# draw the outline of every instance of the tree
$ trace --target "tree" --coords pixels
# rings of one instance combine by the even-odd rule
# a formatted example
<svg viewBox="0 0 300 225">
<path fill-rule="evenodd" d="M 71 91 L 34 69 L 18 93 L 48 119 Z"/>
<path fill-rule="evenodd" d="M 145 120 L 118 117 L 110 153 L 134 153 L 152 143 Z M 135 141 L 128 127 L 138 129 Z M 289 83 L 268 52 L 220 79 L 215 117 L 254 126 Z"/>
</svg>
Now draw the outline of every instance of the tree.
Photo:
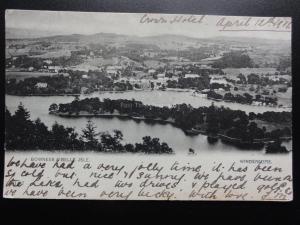
<svg viewBox="0 0 300 225">
<path fill-rule="evenodd" d="M 135 146 L 131 144 L 125 144 L 124 148 L 126 152 L 136 152 Z"/>
<path fill-rule="evenodd" d="M 212 66 L 215 68 L 224 68 L 228 67 L 237 68 L 243 68 L 248 67 L 252 68 L 254 65 L 253 60 L 246 54 L 242 51 L 231 51 L 233 52 L 225 53 L 222 58 L 215 62 L 214 62 Z"/>
<path fill-rule="evenodd" d="M 241 83 L 244 84 L 248 83 L 247 82 L 247 78 L 246 80 L 245 74 L 244 76 L 241 72 L 237 77 L 239 78 Z"/>
<path fill-rule="evenodd" d="M 161 145 L 159 138 L 151 138 L 150 136 L 146 136 L 141 139 L 143 139 L 143 143 L 136 143 L 136 144 L 135 148 L 137 152 L 142 152 L 150 154 L 153 153 L 171 153 L 173 152 L 172 148 L 170 148 L 164 141 Z"/>
<path fill-rule="evenodd" d="M 96 149 L 98 144 L 99 144 L 98 141 L 97 137 L 98 135 L 96 132 L 96 126 L 94 126 L 94 123 L 89 119 L 87 122 L 86 128 L 82 130 L 82 138 L 86 141 L 87 147 L 88 148 L 92 149 Z"/>
<path fill-rule="evenodd" d="M 248 84 L 260 84 L 260 76 L 256 74 L 251 73 L 251 75 L 250 73 L 247 77 Z"/>
<path fill-rule="evenodd" d="M 66 144 L 67 144 L 66 140 L 68 136 L 67 132 L 64 126 L 59 124 L 56 122 L 55 122 L 52 127 L 52 136 L 51 140 L 52 142 L 51 144 L 53 149 L 57 149 L 55 150 L 61 149 L 65 149 L 67 148 Z"/>
<path fill-rule="evenodd" d="M 29 111 L 25 108 L 24 107 L 22 103 L 20 103 L 17 110 L 13 116 L 12 117 L 13 122 L 14 126 L 13 126 L 11 131 L 14 136 L 15 134 L 15 140 L 16 140 L 12 145 L 17 149 L 29 149 L 32 147 L 30 143 L 30 141 L 33 129 L 33 124 L 31 120 L 30 119 L 30 115 Z"/>
<path fill-rule="evenodd" d="M 38 149 L 49 149 L 49 141 L 50 132 L 49 132 L 47 127 L 38 117 L 34 122 L 34 128 L 32 133 L 33 137 L 31 141 L 33 142 L 33 146 Z"/>
<path fill-rule="evenodd" d="M 101 142 L 106 150 L 113 151 L 122 151 L 124 150 L 124 146 L 121 143 L 121 142 L 123 139 L 123 135 L 121 131 L 119 130 L 114 130 L 114 136 L 112 136 L 108 133 L 105 133 L 101 135 Z"/>
<path fill-rule="evenodd" d="M 22 103 L 21 101 L 16 112 L 15 113 L 14 118 L 18 120 L 27 121 L 29 121 L 30 115 L 29 111 L 25 108 L 24 109 L 24 105 Z"/>
<path fill-rule="evenodd" d="M 219 125 L 217 109 L 214 105 L 213 101 L 210 107 L 209 107 L 206 115 L 207 131 L 210 134 L 217 134 L 219 131 Z"/>
<path fill-rule="evenodd" d="M 49 110 L 50 113 L 56 112 L 58 109 L 58 105 L 55 103 L 54 103 L 50 105 Z"/>
<path fill-rule="evenodd" d="M 289 152 L 286 147 L 281 145 L 283 143 L 279 140 L 274 141 L 276 142 L 270 143 L 268 144 L 266 148 L 266 153 L 287 153 Z"/>
</svg>

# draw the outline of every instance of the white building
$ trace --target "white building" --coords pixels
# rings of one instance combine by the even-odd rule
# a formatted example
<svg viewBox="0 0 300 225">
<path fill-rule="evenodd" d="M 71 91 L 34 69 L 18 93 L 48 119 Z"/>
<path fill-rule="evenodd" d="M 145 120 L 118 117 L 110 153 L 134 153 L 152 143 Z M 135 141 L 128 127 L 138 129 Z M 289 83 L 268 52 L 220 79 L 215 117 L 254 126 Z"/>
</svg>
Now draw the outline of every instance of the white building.
<svg viewBox="0 0 300 225">
<path fill-rule="evenodd" d="M 267 77 L 269 78 L 269 79 L 273 81 L 280 81 L 280 77 L 277 75 L 272 75 Z"/>
<path fill-rule="evenodd" d="M 201 76 L 197 74 L 185 74 L 185 77 L 183 78 L 198 78 Z"/>
<path fill-rule="evenodd" d="M 49 71 L 50 70 L 54 70 L 52 71 L 57 72 L 61 69 L 63 68 L 60 66 L 48 66 Z"/>
<path fill-rule="evenodd" d="M 82 76 L 83 79 L 88 79 L 89 77 L 89 76 L 85 74 L 83 75 Z"/>
<path fill-rule="evenodd" d="M 39 82 L 35 85 L 37 88 L 47 88 L 47 83 Z"/>
<path fill-rule="evenodd" d="M 224 78 L 220 77 L 221 78 L 215 77 L 213 77 L 212 79 L 211 77 L 210 84 L 213 84 L 214 83 L 227 85 L 228 83 Z"/>
<path fill-rule="evenodd" d="M 149 69 L 148 72 L 149 74 L 153 74 L 157 71 L 153 69 Z"/>
<path fill-rule="evenodd" d="M 165 78 L 165 73 L 160 73 L 162 74 L 157 74 L 157 78 Z"/>
</svg>

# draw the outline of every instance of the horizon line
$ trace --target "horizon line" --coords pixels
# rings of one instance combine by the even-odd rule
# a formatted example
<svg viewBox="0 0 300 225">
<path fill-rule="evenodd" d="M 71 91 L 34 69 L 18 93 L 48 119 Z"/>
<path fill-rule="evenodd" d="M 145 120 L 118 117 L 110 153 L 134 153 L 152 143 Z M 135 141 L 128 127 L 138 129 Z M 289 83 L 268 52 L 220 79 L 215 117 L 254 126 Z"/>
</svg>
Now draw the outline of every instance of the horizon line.
<svg viewBox="0 0 300 225">
<path fill-rule="evenodd" d="M 169 35 L 172 36 L 180 36 L 195 39 L 201 39 L 220 38 L 233 38 L 231 39 L 238 38 L 243 38 L 250 39 L 249 37 L 237 36 L 216 35 L 215 36 L 207 37 L 198 37 L 190 36 L 182 34 L 177 34 L 165 33 L 153 35 L 135 35 L 116 33 L 108 32 L 104 32 L 88 33 L 90 34 L 84 33 L 61 33 L 57 32 L 57 34 L 49 35 L 42 36 L 30 37 L 4 38 L 7 39 L 30 39 L 43 38 L 59 36 L 76 35 L 81 35 L 86 36 L 100 34 L 107 34 L 122 35 L 132 37 L 138 37 L 142 38 L 151 37 L 156 37 Z M 262 32 L 260 31 L 269 32 L 292 32 L 290 31 L 267 30 L 218 30 L 221 32 L 229 31 L 230 32 L 248 32 L 246 31 L 253 32 L 257 32 L 255 31 Z M 278 41 L 291 41 L 291 38 L 289 39 L 272 38 L 262 37 L 252 37 L 251 39 L 271 40 Z M 32 28 L 23 28 L 9 27 L 5 27 L 5 32 L 7 28 L 8 29 L 19 29 L 30 30 L 34 30 L 36 29 Z M 36 30 L 37 32 L 39 31 L 44 32 L 50 32 L 46 30 Z"/>
</svg>

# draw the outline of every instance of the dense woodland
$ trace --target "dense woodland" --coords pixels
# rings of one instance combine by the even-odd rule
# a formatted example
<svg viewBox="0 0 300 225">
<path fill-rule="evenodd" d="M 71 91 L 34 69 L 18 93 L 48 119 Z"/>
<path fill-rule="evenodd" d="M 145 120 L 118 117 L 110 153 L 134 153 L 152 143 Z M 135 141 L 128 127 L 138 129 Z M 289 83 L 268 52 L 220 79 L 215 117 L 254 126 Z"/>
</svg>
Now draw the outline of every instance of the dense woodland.
<svg viewBox="0 0 300 225">
<path fill-rule="evenodd" d="M 99 133 L 96 126 L 89 119 L 85 129 L 83 129 L 81 135 L 76 132 L 74 128 L 66 127 L 57 123 L 54 124 L 50 130 L 40 119 L 33 120 L 35 121 L 30 120 L 30 112 L 26 110 L 21 103 L 13 116 L 6 108 L 5 116 L 6 122 L 5 138 L 7 150 L 78 150 L 82 151 L 87 150 L 92 150 L 102 152 L 125 152 L 153 154 L 169 154 L 174 152 L 166 143 L 160 143 L 159 138 L 153 138 L 149 136 L 143 137 L 142 142 L 133 144 L 129 143 L 123 144 L 123 136 L 122 132 L 118 130 L 114 130 L 113 134 L 106 132 Z"/>
<path fill-rule="evenodd" d="M 210 90 L 207 94 L 208 99 L 223 100 L 229 102 L 234 102 L 242 104 L 252 104 L 253 102 L 254 101 L 263 103 L 267 105 L 271 105 L 275 106 L 279 103 L 277 103 L 278 99 L 275 97 L 263 97 L 262 95 L 258 94 L 254 96 L 249 94 L 250 93 L 238 94 L 233 94 L 230 92 L 228 92 L 223 95 L 217 93 L 213 90 Z"/>
<path fill-rule="evenodd" d="M 125 100 L 121 99 L 117 100 L 105 99 L 101 102 L 99 98 L 88 98 L 80 100 L 77 98 L 70 103 L 57 105 L 55 103 L 50 106 L 49 111 L 51 113 L 67 116 L 80 116 L 80 113 L 85 112 L 95 116 L 103 114 L 120 115 L 127 115 L 131 118 L 142 118 L 152 121 L 167 121 L 184 130 L 188 130 L 196 128 L 212 135 L 220 134 L 243 141 L 252 142 L 258 139 L 279 140 L 283 138 L 291 137 L 291 130 L 292 116 L 291 112 L 277 112 L 251 113 L 247 114 L 243 111 L 239 110 L 233 110 L 223 107 L 217 107 L 212 104 L 210 107 L 204 107 L 194 108 L 190 105 L 184 104 L 175 105 L 170 108 L 145 105 L 141 102 L 133 100 Z M 281 125 L 281 129 L 268 130 L 265 126 L 261 127 L 254 121 L 259 121 L 267 123 Z"/>
<path fill-rule="evenodd" d="M 241 51 L 234 51 L 236 52 L 231 52 L 225 53 L 221 59 L 213 63 L 213 67 L 216 68 L 250 68 L 257 67 L 259 66 L 254 65 L 253 61 L 248 55 Z"/>
</svg>

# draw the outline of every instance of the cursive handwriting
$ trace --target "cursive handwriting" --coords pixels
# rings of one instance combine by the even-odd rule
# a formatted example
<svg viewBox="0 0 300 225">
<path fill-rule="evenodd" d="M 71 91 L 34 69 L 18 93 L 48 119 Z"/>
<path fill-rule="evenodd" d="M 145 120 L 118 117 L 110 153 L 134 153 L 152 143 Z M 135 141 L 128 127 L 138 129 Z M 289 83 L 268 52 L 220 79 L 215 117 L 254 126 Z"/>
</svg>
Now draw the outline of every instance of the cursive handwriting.
<svg viewBox="0 0 300 225">
<path fill-rule="evenodd" d="M 169 158 L 135 157 L 128 160 L 130 156 L 122 158 L 109 157 L 101 155 L 96 155 L 92 157 L 55 157 L 55 153 L 50 153 L 44 157 L 28 157 L 14 152 L 11 157 L 6 158 L 4 179 L 4 197 L 15 198 L 37 198 L 82 199 L 140 200 L 224 200 L 245 201 L 249 200 L 274 201 L 288 201 L 292 199 L 293 192 L 291 168 L 285 159 L 277 161 L 268 160 L 269 164 L 259 160 L 246 159 L 241 161 L 229 159 L 225 160 L 207 160 L 195 157 Z"/>
</svg>

